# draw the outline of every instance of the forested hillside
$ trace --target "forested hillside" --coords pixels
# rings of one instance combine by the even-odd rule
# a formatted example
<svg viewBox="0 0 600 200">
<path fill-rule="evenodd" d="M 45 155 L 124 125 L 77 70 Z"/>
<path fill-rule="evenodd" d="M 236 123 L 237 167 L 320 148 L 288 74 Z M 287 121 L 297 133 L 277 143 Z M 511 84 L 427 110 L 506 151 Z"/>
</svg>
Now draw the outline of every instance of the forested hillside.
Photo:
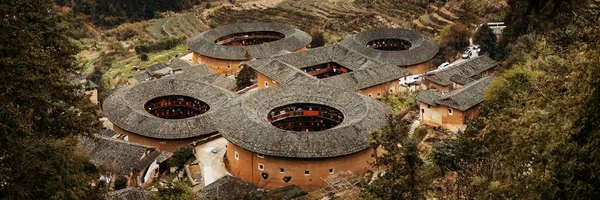
<svg viewBox="0 0 600 200">
<path fill-rule="evenodd" d="M 176 12 L 191 8 L 200 2 L 200 0 L 154 0 L 150 1 L 128 0 L 57 0 L 56 2 L 58 5 L 71 7 L 74 14 L 82 13 L 90 16 L 93 23 L 100 26 L 111 27 L 127 22 L 135 22 L 150 19 L 157 17 L 157 14 L 166 11 L 172 11 Z"/>
<path fill-rule="evenodd" d="M 20 1 L 3 1 L 0 5 L 1 20 L 0 27 L 0 67 L 3 71 L 0 75 L 0 149 L 0 199 L 97 199 L 97 191 L 89 183 L 96 181 L 98 171 L 89 161 L 84 150 L 78 146 L 77 136 L 91 134 L 98 131 L 96 110 L 89 102 L 86 96 L 75 86 L 71 84 L 71 78 L 76 68 L 74 55 L 77 51 L 77 47 L 71 43 L 65 35 L 66 31 L 59 26 L 60 19 L 57 15 L 54 4 L 49 1 L 18 0 Z"/>
<path fill-rule="evenodd" d="M 471 122 L 466 131 L 436 143 L 426 157 L 416 157 L 414 138 L 401 133 L 407 130 L 407 125 L 392 125 L 375 135 L 375 143 L 393 150 L 376 163 L 381 166 L 394 168 L 373 183 L 365 186 L 363 197 L 370 199 L 396 199 L 400 198 L 415 199 L 435 198 L 444 199 L 596 199 L 600 193 L 600 166 L 600 113 L 600 58 L 600 35 L 596 30 L 600 22 L 600 2 L 596 1 L 512 1 L 506 20 L 508 27 L 497 47 L 501 51 L 497 58 L 503 65 L 503 70 L 497 74 L 485 96 L 484 110 L 481 116 Z M 397 143 L 389 141 L 399 141 L 404 148 L 393 148 Z"/>
</svg>

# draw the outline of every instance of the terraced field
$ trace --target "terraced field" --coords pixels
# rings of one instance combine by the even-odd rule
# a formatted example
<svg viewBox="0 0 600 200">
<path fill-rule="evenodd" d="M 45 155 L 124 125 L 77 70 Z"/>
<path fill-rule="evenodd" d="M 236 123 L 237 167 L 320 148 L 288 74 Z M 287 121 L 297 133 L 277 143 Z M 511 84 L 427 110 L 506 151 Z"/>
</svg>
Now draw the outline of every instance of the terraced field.
<svg viewBox="0 0 600 200">
<path fill-rule="evenodd" d="M 223 7 L 208 15 L 207 19 L 211 20 L 210 24 L 225 24 L 237 22 L 259 21 L 278 22 L 294 25 L 302 30 L 307 31 L 314 29 L 324 30 L 334 41 L 340 39 L 344 36 L 377 27 L 400 27 L 410 29 L 414 29 L 418 27 L 413 24 L 413 21 L 428 13 L 428 8 L 412 3 L 401 1 L 377 0 L 370 1 L 338 0 L 307 0 L 297 1 L 287 0 L 275 5 L 264 6 L 259 4 L 253 4 L 253 1 L 243 1 L 240 5 L 253 5 L 250 10 L 248 7 L 237 7 L 234 5 Z M 427 33 L 434 33 L 441 30 L 444 24 L 440 24 Z"/>
<path fill-rule="evenodd" d="M 426 34 L 434 35 L 442 30 L 445 25 L 453 23 L 452 20 L 456 20 L 455 16 L 447 9 L 424 5 L 420 3 L 410 3 L 413 1 L 365 0 L 279 0 L 275 1 L 255 0 L 240 0 L 235 4 L 231 4 L 226 1 L 214 2 L 211 9 L 199 9 L 180 14 L 176 14 L 163 18 L 155 20 L 146 30 L 156 38 L 171 37 L 181 37 L 188 38 L 196 34 L 222 24 L 253 21 L 276 22 L 291 24 L 307 32 L 313 29 L 325 30 L 330 38 L 339 39 L 346 35 L 377 27 L 400 27 L 410 29 L 416 29 Z"/>
<path fill-rule="evenodd" d="M 145 29 L 149 32 L 156 38 L 173 37 L 181 37 L 188 38 L 199 33 L 209 29 L 210 27 L 202 21 L 194 13 L 190 12 L 188 13 L 178 14 L 168 17 L 157 19 L 148 27 Z"/>
</svg>

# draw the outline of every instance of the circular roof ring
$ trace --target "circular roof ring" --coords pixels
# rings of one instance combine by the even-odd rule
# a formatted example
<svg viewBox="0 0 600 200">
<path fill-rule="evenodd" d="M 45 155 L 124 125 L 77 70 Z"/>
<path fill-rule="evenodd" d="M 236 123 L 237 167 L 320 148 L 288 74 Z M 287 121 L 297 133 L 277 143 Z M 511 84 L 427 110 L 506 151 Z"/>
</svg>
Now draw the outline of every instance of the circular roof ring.
<svg viewBox="0 0 600 200">
<path fill-rule="evenodd" d="M 232 92 L 206 83 L 184 80 L 168 78 L 162 78 L 160 79 L 143 82 L 121 88 L 109 96 L 103 103 L 103 109 L 108 119 L 114 124 L 120 128 L 132 133 L 152 138 L 163 139 L 184 139 L 216 133 L 218 131 L 213 121 L 216 111 L 228 101 L 237 95 Z"/>
<path fill-rule="evenodd" d="M 341 156 L 355 153 L 370 147 L 368 140 L 371 132 L 382 129 L 387 124 L 387 116 L 392 113 L 390 109 L 378 100 L 347 90 L 323 84 L 309 85 L 281 85 L 244 94 L 226 104 L 215 119 L 219 127 L 219 132 L 230 142 L 252 152 L 273 156 L 303 158 L 321 158 Z M 290 119 L 281 124 L 272 124 L 276 121 Z M 322 125 L 326 128 L 314 128 Z"/>
<path fill-rule="evenodd" d="M 189 39 L 187 44 L 191 50 L 201 55 L 219 59 L 230 60 L 250 60 L 249 56 L 252 58 L 261 58 L 268 57 L 286 52 L 294 52 L 307 46 L 312 40 L 311 36 L 307 33 L 288 25 L 273 23 L 268 23 L 257 22 L 253 23 L 236 23 L 223 26 L 203 32 Z"/>
<path fill-rule="evenodd" d="M 407 66 L 414 65 L 426 62 L 433 58 L 439 52 L 439 47 L 434 41 L 427 37 L 414 31 L 397 28 L 376 28 L 346 37 L 340 43 L 340 45 L 363 54 L 371 58 L 396 66 Z"/>
</svg>

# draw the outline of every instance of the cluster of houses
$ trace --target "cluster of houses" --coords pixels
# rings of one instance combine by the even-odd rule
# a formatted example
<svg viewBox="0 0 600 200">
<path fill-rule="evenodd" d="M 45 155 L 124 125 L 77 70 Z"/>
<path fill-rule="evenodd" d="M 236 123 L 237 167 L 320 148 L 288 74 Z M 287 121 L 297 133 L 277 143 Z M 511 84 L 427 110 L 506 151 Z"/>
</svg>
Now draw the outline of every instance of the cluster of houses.
<svg viewBox="0 0 600 200">
<path fill-rule="evenodd" d="M 103 178 L 109 182 L 115 174 L 126 175 L 128 186 L 145 188 L 152 184 L 152 179 L 170 171 L 165 161 L 180 146 L 193 146 L 221 137 L 228 140 L 224 159 L 230 175 L 213 183 L 221 185 L 234 184 L 270 189 L 294 186 L 309 191 L 326 186 L 325 178 L 342 172 L 360 175 L 371 169 L 372 155 L 378 152 L 368 142 L 369 134 L 384 127 L 392 111 L 378 100 L 390 95 L 397 95 L 406 87 L 398 81 L 413 74 L 423 74 L 420 86 L 422 90 L 416 95 L 421 123 L 454 131 L 463 129 L 467 120 L 477 115 L 485 91 L 490 81 L 496 65 L 489 57 L 482 56 L 456 63 L 445 69 L 433 71 L 432 59 L 440 50 L 434 41 L 414 31 L 389 28 L 374 29 L 346 37 L 340 43 L 321 47 L 306 49 L 312 38 L 306 33 L 288 25 L 269 23 L 239 23 L 224 26 L 204 32 L 188 40 L 187 44 L 192 52 L 191 62 L 179 59 L 146 67 L 144 72 L 131 77 L 127 86 L 118 89 L 102 101 L 102 109 L 114 127 L 96 136 L 81 139 L 82 146 L 86 148 L 93 163 L 108 169 Z M 251 68 L 257 73 L 255 89 L 236 93 L 235 81 L 229 75 L 238 73 L 242 68 Z M 219 187 L 209 185 L 205 191 L 219 191 Z M 129 191 L 122 194 L 144 195 Z M 204 192 L 203 196 L 215 196 L 210 192 Z"/>
</svg>

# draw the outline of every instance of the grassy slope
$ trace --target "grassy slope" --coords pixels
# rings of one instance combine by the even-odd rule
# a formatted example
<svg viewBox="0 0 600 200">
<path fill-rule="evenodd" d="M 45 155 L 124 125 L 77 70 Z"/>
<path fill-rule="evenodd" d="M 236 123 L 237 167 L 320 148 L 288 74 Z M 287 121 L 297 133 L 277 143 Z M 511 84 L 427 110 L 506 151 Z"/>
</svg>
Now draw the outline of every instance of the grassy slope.
<svg viewBox="0 0 600 200">
<path fill-rule="evenodd" d="M 153 65 L 157 63 L 163 62 L 167 62 L 171 59 L 176 59 L 176 55 L 182 56 L 188 53 L 187 46 L 183 45 L 178 46 L 169 50 L 153 53 L 148 54 L 150 60 L 146 61 L 141 61 L 138 56 L 133 56 L 117 62 L 109 69 L 104 74 L 103 78 L 104 82 L 108 88 L 113 88 L 118 85 L 127 83 L 127 79 L 131 76 L 141 72 L 133 70 L 134 66 L 144 67 Z"/>
</svg>

